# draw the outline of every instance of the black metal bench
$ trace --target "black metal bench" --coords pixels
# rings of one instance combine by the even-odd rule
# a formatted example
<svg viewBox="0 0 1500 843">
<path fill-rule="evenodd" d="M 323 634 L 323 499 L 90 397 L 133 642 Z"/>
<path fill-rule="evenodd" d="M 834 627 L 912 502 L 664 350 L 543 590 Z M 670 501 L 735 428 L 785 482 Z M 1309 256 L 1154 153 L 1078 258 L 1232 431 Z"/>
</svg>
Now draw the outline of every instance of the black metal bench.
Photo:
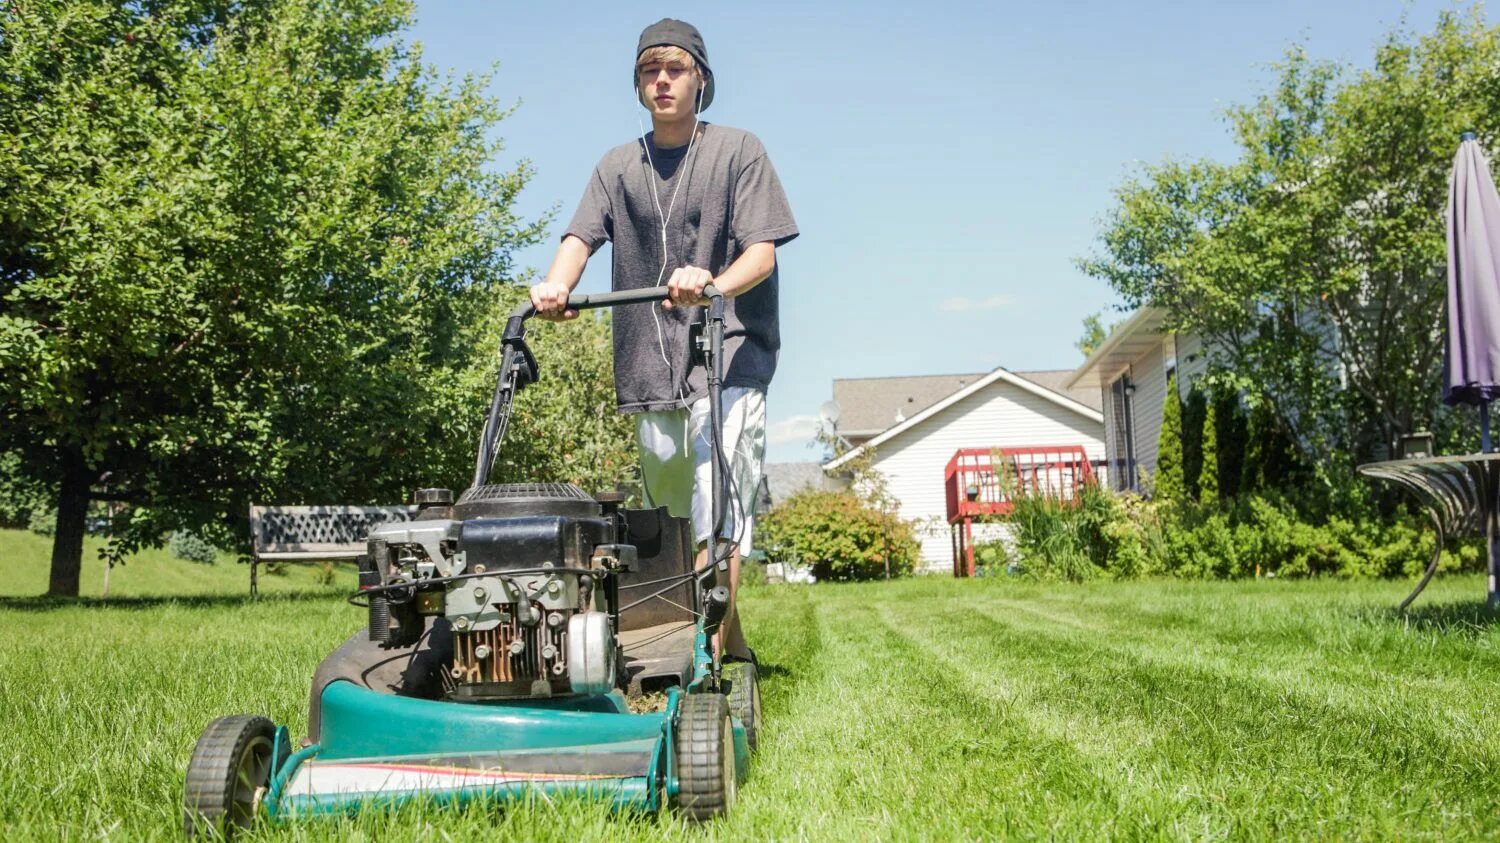
<svg viewBox="0 0 1500 843">
<path fill-rule="evenodd" d="M 351 560 L 366 552 L 366 538 L 370 529 L 381 524 L 412 519 L 417 510 L 415 506 L 333 506 L 251 506 L 249 511 L 252 546 L 250 588 L 252 596 L 258 594 L 258 567 L 261 562 L 310 562 Z"/>
<path fill-rule="evenodd" d="M 1500 498 L 1500 453 L 1483 453 L 1463 456 L 1446 456 L 1384 461 L 1359 466 L 1358 471 L 1365 476 L 1393 483 L 1407 490 L 1428 513 L 1437 531 L 1436 543 L 1430 564 L 1416 587 L 1398 606 L 1403 611 L 1424 589 L 1436 571 L 1446 539 L 1455 536 L 1484 536 L 1487 550 L 1488 588 L 1488 603 L 1493 609 L 1500 600 L 1497 590 L 1497 520 Z"/>
</svg>

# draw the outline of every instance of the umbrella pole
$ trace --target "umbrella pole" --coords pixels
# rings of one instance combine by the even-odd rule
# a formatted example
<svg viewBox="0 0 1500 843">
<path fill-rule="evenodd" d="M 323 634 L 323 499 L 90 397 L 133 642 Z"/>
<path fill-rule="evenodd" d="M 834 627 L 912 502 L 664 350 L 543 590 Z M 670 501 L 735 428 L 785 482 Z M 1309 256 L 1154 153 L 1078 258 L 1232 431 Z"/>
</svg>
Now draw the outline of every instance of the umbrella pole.
<svg viewBox="0 0 1500 843">
<path fill-rule="evenodd" d="M 1480 405 L 1481 437 L 1481 449 L 1483 453 L 1490 453 L 1492 450 L 1492 445 L 1490 432 L 1489 401 L 1483 401 Z"/>
</svg>

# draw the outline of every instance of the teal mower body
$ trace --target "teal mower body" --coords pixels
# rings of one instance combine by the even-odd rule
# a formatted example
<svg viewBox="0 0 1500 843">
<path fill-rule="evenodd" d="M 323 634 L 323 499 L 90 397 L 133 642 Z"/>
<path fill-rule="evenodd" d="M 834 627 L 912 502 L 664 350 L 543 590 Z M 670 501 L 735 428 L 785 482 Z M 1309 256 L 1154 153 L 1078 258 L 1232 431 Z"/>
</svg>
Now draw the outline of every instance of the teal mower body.
<svg viewBox="0 0 1500 843">
<path fill-rule="evenodd" d="M 724 299 L 711 289 L 698 361 L 707 368 L 713 445 L 711 555 L 700 556 L 691 521 L 662 509 L 630 509 L 618 494 L 591 496 L 569 483 L 489 484 L 488 479 L 516 392 L 539 379 L 537 365 L 525 342 L 526 304 L 511 315 L 502 343 L 500 375 L 476 462 L 474 482 L 457 500 L 447 489 L 421 489 L 406 516 L 360 522 L 360 589 L 349 601 L 365 609 L 370 623 L 326 657 L 312 678 L 308 735 L 295 745 L 287 729 L 259 715 L 233 715 L 212 721 L 199 740 L 185 774 L 185 828 L 190 836 L 225 836 L 258 823 L 392 807 L 417 799 L 440 804 L 501 803 L 543 795 L 571 794 L 631 810 L 673 809 L 698 822 L 726 814 L 748 772 L 759 729 L 760 697 L 754 660 L 723 663 L 710 643 L 729 615 L 732 594 L 722 579 L 734 542 L 722 539 L 727 501 L 719 408 Z M 315 544 L 350 526 L 301 509 L 273 527 L 289 542 Z M 660 301 L 665 291 L 652 289 L 573 299 L 572 309 Z"/>
</svg>

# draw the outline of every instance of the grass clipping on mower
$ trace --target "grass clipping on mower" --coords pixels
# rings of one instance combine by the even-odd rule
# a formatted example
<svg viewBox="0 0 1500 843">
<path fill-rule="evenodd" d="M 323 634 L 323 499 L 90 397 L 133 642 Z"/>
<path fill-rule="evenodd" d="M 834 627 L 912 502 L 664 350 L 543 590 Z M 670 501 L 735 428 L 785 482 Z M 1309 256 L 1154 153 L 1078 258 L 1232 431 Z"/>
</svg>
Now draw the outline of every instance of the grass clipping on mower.
<svg viewBox="0 0 1500 843">
<path fill-rule="evenodd" d="M 628 709 L 632 714 L 655 713 L 665 711 L 667 703 L 667 695 L 663 692 L 647 692 L 627 696 L 626 700 Z"/>
</svg>

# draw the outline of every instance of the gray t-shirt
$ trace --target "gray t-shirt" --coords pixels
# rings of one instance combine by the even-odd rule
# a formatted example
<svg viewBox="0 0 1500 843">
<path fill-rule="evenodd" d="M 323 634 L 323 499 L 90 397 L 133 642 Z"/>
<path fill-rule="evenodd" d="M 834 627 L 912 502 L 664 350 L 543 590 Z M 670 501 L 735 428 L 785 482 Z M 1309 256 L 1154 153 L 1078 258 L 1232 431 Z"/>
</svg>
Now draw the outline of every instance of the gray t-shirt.
<svg viewBox="0 0 1500 843">
<path fill-rule="evenodd" d="M 616 290 L 645 288 L 666 283 L 674 269 L 692 265 L 719 276 L 752 244 L 769 241 L 779 247 L 799 234 L 779 179 L 760 141 L 750 132 L 705 123 L 695 144 L 669 149 L 655 147 L 652 136 L 611 149 L 595 168 L 577 210 L 565 232 L 585 241 L 593 253 L 607 240 L 613 242 L 612 287 Z M 618 407 L 626 413 L 672 409 L 707 395 L 703 367 L 691 365 L 689 327 L 702 308 L 661 309 L 660 305 L 634 305 L 614 309 L 614 365 Z M 778 271 L 752 289 L 726 302 L 724 385 L 767 389 L 775 370 L 779 348 Z M 667 216 L 665 271 L 663 267 L 662 216 Z"/>
</svg>

